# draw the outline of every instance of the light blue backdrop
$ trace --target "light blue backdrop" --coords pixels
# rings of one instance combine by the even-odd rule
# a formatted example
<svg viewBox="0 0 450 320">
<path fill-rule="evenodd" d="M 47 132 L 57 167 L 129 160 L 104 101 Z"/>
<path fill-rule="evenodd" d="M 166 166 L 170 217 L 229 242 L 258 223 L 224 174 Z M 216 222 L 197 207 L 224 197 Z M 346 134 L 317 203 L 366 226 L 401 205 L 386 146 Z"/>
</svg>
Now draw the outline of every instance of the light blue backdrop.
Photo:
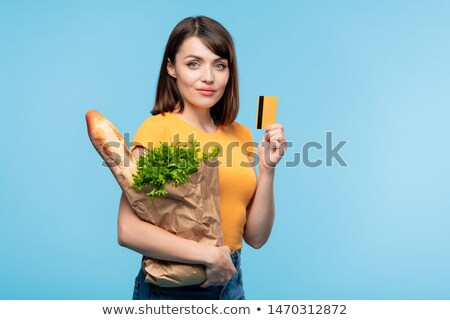
<svg viewBox="0 0 450 320">
<path fill-rule="evenodd" d="M 203 14 L 218 20 L 231 32 L 236 44 L 240 74 L 241 108 L 238 121 L 250 127 L 258 142 L 262 133 L 254 128 L 257 95 L 279 95 L 279 122 L 285 125 L 287 137 L 293 143 L 276 173 L 276 220 L 270 242 L 261 250 L 243 247 L 243 266 L 246 291 L 248 299 L 450 299 L 450 202 L 448 128 L 450 116 L 450 2 L 444 1 L 132 1 L 4 1 L 0 3 L 0 97 L 3 144 L 1 149 L 0 260 L 0 299 L 130 299 L 140 260 L 140 255 L 117 245 L 116 220 L 120 190 L 109 170 L 101 166 L 101 160 L 88 139 L 84 116 L 88 109 L 95 108 L 106 116 L 123 132 L 132 135 L 151 109 L 164 45 L 173 27 L 184 17 Z M 306 142 L 315 141 L 325 145 L 326 131 L 333 132 L 333 145 L 347 140 L 339 153 L 349 165 L 311 168 L 301 163 L 293 168 L 285 168 Z M 324 149 L 310 152 L 311 160 L 324 159 Z"/>
</svg>

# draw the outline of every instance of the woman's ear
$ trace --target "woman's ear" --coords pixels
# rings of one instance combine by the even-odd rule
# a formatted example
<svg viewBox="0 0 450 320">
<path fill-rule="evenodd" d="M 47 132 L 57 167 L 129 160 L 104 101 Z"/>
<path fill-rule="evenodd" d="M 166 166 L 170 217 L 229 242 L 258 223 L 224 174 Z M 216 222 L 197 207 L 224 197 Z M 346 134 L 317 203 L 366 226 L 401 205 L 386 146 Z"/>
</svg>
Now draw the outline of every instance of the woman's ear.
<svg viewBox="0 0 450 320">
<path fill-rule="evenodd" d="M 176 78 L 176 74 L 175 69 L 172 63 L 168 57 L 167 66 L 167 70 L 168 74 L 174 78 Z"/>
</svg>

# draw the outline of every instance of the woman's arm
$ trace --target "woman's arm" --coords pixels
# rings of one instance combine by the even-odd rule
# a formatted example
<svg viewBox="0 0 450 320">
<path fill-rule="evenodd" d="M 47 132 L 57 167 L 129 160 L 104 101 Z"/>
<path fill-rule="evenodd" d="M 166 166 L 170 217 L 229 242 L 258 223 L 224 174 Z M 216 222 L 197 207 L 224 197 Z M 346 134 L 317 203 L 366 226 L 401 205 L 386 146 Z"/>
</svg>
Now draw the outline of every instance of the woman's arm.
<svg viewBox="0 0 450 320">
<path fill-rule="evenodd" d="M 122 193 L 118 213 L 118 243 L 123 246 L 149 257 L 157 259 L 194 264 L 202 264 L 206 266 L 207 280 L 204 284 L 205 286 L 223 284 L 227 282 L 236 271 L 230 257 L 230 250 L 227 246 L 218 247 L 201 244 L 195 241 L 184 239 L 158 227 L 139 219 L 132 209 L 126 197 Z M 134 157 L 138 158 L 141 151 L 138 146 L 132 152 Z"/>
<path fill-rule="evenodd" d="M 259 167 L 260 175 L 257 184 L 256 190 L 247 208 L 247 220 L 244 232 L 244 239 L 249 245 L 255 248 L 260 248 L 266 243 L 270 235 L 273 226 L 275 210 L 273 185 L 275 172 L 275 167 L 284 155 L 286 148 L 286 144 L 283 126 L 279 124 L 269 125 L 261 142 L 258 147 L 259 163 Z"/>
</svg>

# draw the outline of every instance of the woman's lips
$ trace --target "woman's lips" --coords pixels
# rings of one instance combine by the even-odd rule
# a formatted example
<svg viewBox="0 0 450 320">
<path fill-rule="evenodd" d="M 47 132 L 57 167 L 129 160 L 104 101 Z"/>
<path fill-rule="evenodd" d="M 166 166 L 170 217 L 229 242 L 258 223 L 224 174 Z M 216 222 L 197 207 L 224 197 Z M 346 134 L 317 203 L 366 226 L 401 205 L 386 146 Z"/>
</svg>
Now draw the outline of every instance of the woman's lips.
<svg viewBox="0 0 450 320">
<path fill-rule="evenodd" d="M 199 93 L 205 96 L 210 96 L 214 95 L 215 91 L 214 90 L 204 89 L 196 89 Z"/>
</svg>

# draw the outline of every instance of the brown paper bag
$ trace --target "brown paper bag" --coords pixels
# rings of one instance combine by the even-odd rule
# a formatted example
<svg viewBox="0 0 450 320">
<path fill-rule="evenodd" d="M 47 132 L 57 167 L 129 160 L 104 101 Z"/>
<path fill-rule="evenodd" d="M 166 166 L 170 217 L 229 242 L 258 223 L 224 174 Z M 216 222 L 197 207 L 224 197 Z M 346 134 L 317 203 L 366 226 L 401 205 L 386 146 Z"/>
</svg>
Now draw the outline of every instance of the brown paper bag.
<svg viewBox="0 0 450 320">
<path fill-rule="evenodd" d="M 223 246 L 223 237 L 220 222 L 219 188 L 218 177 L 218 160 L 214 159 L 201 164 L 199 170 L 191 175 L 186 184 L 180 184 L 175 188 L 171 182 L 166 184 L 167 196 L 151 198 L 145 194 L 151 191 L 153 187 L 147 187 L 140 191 L 132 187 L 133 175 L 136 171 L 136 161 L 128 149 L 120 132 L 105 118 L 93 109 L 86 113 L 86 118 L 89 136 L 95 148 L 108 166 L 122 189 L 134 211 L 139 218 L 164 229 L 178 236 L 210 245 Z M 162 287 L 173 287 L 200 284 L 206 280 L 205 268 L 201 265 L 191 265 L 159 260 L 143 256 L 142 267 L 145 272 L 147 281 Z"/>
<path fill-rule="evenodd" d="M 188 180 L 187 184 L 179 184 L 176 188 L 170 183 L 165 184 L 168 194 L 164 197 L 149 198 L 146 194 L 151 191 L 151 187 L 144 188 L 141 192 L 131 188 L 123 189 L 133 209 L 140 218 L 164 229 L 178 236 L 211 245 L 219 246 L 223 245 L 219 214 L 220 215 L 217 158 L 215 162 L 210 161 L 207 165 L 201 162 L 199 171 L 192 174 Z M 200 265 L 186 265 L 178 263 L 162 261 L 144 257 L 142 263 L 142 267 L 146 272 L 146 280 L 163 287 L 168 287 L 198 284 L 206 280 L 205 269 Z"/>
</svg>

